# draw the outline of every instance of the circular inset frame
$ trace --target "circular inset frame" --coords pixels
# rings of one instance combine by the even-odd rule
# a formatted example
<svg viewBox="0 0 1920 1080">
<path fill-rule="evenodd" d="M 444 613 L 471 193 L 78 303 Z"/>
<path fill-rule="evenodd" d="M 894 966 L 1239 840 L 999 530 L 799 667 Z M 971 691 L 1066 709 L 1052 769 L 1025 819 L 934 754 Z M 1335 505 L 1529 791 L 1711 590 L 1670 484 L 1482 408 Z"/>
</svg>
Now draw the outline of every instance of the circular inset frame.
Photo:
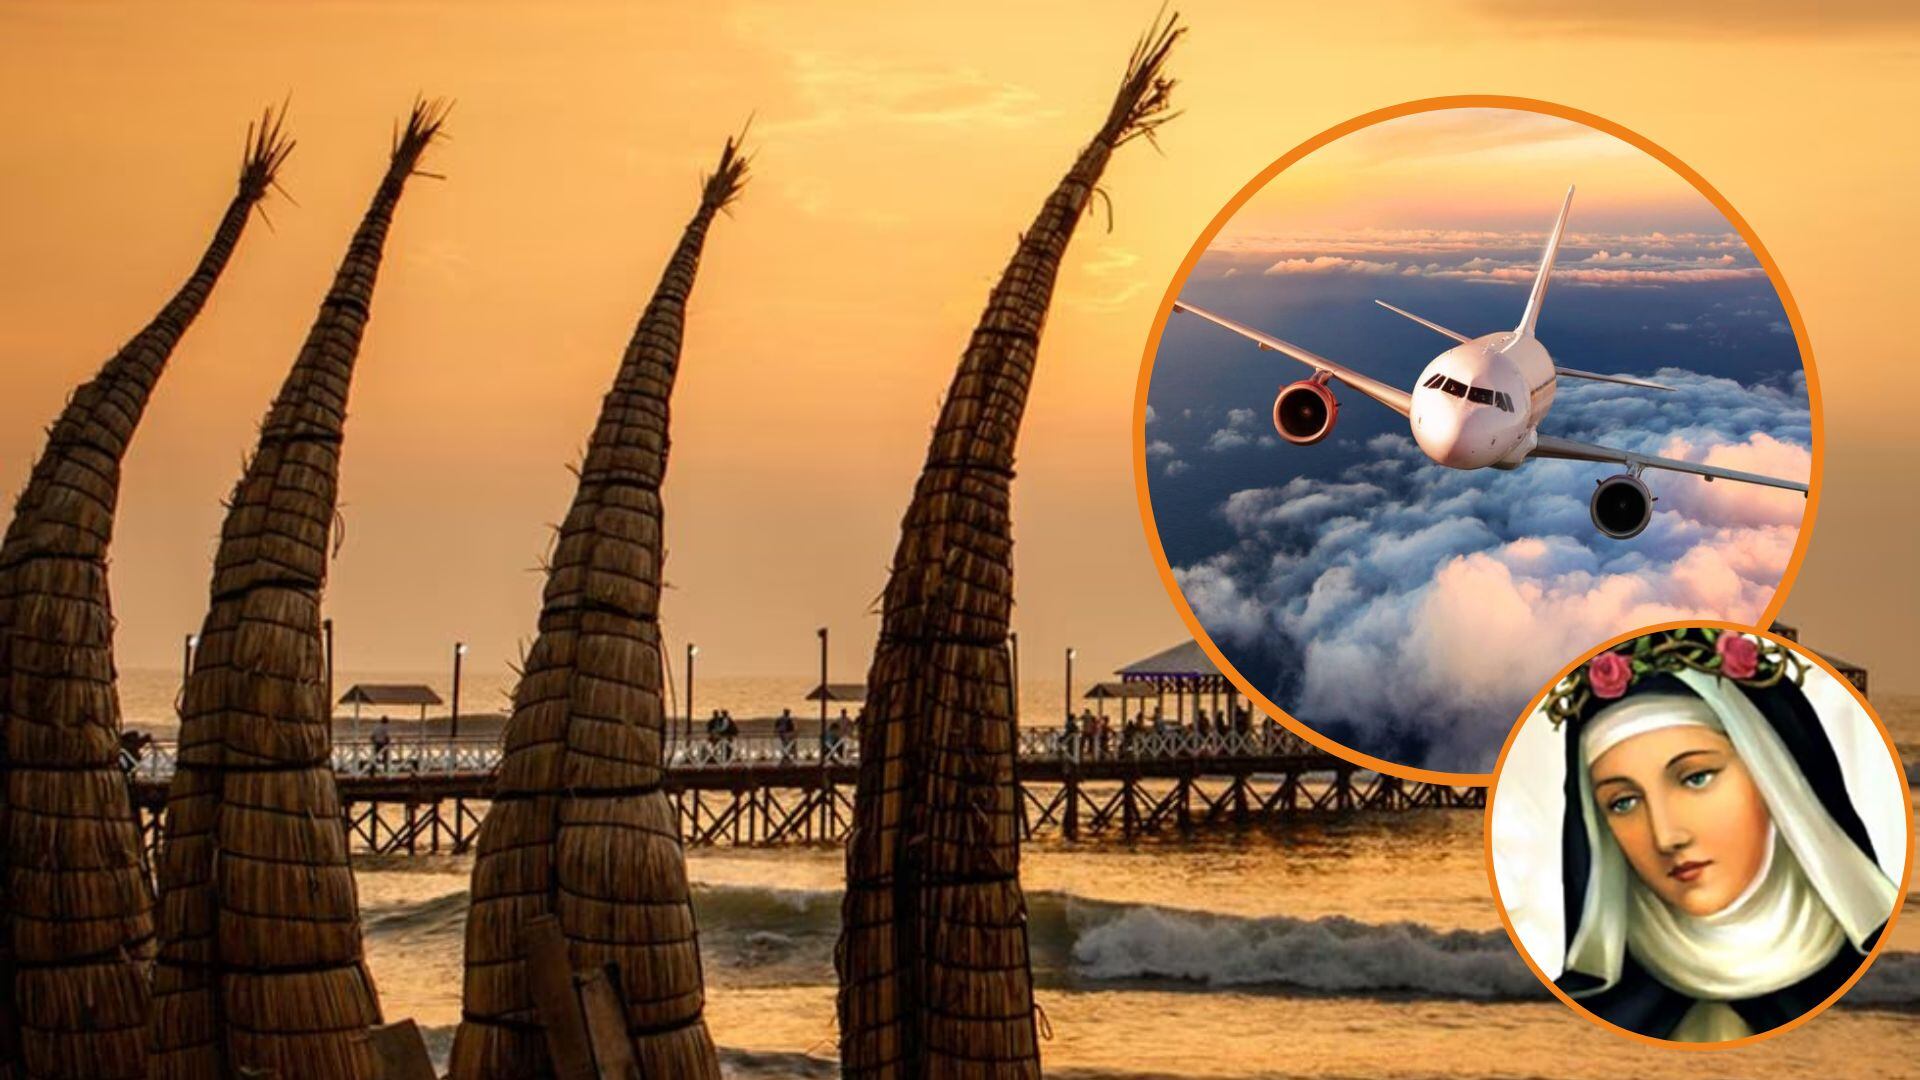
<svg viewBox="0 0 1920 1080">
<path fill-rule="evenodd" d="M 1723 215 L 1752 251 L 1778 296 L 1800 354 L 1807 385 L 1811 431 L 1811 465 L 1806 506 L 1791 557 L 1757 625 L 1768 626 L 1778 616 L 1802 564 L 1818 512 L 1824 440 L 1820 391 L 1813 354 L 1801 314 L 1775 261 L 1744 218 L 1703 177 L 1665 149 L 1628 128 L 1589 113 L 1547 101 L 1497 95 L 1456 95 L 1415 100 L 1373 111 L 1327 129 L 1292 149 L 1247 182 L 1208 223 L 1184 258 L 1164 294 L 1144 346 L 1133 409 L 1132 442 L 1136 493 L 1147 543 L 1162 582 L 1178 614 L 1208 657 L 1238 690 L 1270 716 L 1315 746 L 1363 767 L 1410 780 L 1438 784 L 1487 786 L 1493 774 L 1439 771 L 1389 761 L 1345 745 L 1292 716 L 1243 676 L 1221 651 L 1195 615 L 1175 577 L 1159 535 L 1148 483 L 1146 413 L 1153 369 L 1174 303 L 1201 258 L 1226 224 L 1263 187 L 1290 166 L 1337 139 L 1376 124 L 1421 113 L 1468 108 L 1519 110 L 1568 120 L 1614 136 L 1658 160 L 1688 182 Z"/>
<path fill-rule="evenodd" d="M 1710 1051 L 1750 1045 L 1796 1028 L 1832 1006 L 1850 990 L 1882 954 L 1899 920 L 1913 877 L 1913 824 L 1909 815 L 1901 874 L 1893 907 L 1877 938 L 1855 971 L 1826 998 L 1797 1017 L 1775 1027 L 1740 1038 L 1716 1042 L 1689 1042 L 1658 1038 L 1617 1025 L 1589 1011 L 1552 980 L 1525 947 L 1502 895 L 1493 856 L 1498 783 L 1489 785 L 1483 831 L 1483 858 L 1490 888 L 1501 923 L 1523 961 L 1542 984 L 1575 1013 L 1598 1026 L 1649 1045 L 1696 1051 Z M 1523 728 L 1566 677 L 1602 653 L 1643 636 L 1669 630 L 1705 627 L 1760 636 L 1792 651 L 1844 687 L 1871 722 L 1892 762 L 1904 808 L 1912 806 L 1913 793 L 1889 730 L 1862 693 L 1828 661 L 1811 650 L 1777 635 L 1732 623 L 1707 620 L 1680 620 L 1635 629 L 1597 645 L 1561 669 L 1530 702 L 1503 745 L 1494 771 L 1497 778 Z"/>
</svg>

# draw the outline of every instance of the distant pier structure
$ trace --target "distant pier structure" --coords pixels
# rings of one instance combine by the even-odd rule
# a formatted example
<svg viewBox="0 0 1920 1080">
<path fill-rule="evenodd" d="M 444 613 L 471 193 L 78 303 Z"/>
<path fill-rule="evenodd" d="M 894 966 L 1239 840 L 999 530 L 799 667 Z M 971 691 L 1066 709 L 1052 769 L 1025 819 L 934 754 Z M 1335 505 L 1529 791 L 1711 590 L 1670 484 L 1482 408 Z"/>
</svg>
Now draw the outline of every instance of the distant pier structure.
<svg viewBox="0 0 1920 1080">
<path fill-rule="evenodd" d="M 1824 659 L 1853 684 L 1864 697 L 1868 695 L 1868 673 L 1865 668 L 1827 652 L 1813 649 L 1801 642 L 1797 627 L 1775 620 L 1770 627 L 1770 632 L 1800 644 Z"/>
<path fill-rule="evenodd" d="M 1078 695 L 1082 710 L 1070 726 L 1021 726 L 1017 762 L 1021 838 L 1173 837 L 1343 813 L 1483 808 L 1484 788 L 1422 783 L 1363 769 L 1321 750 L 1257 712 L 1197 643 L 1187 641 L 1126 665 Z M 679 812 L 681 836 L 688 846 L 843 842 L 850 824 L 852 787 L 860 750 L 855 732 L 834 730 L 670 739 L 665 787 Z M 349 842 L 358 854 L 400 855 L 467 852 L 487 805 L 501 752 L 497 733 L 448 738 L 416 728 L 402 738 L 337 738 L 332 753 Z M 162 742 L 146 749 L 132 775 L 133 795 L 149 845 L 157 845 L 175 748 Z M 424 709 L 426 687 L 368 686 L 358 703 Z M 853 706 L 865 699 L 864 685 L 834 682 L 808 696 Z M 1865 694 L 1867 670 L 1824 652 L 1823 657 Z M 1775 622 L 1772 632 L 1798 642 L 1797 628 Z M 1087 712 L 1105 722 L 1088 726 Z"/>
<path fill-rule="evenodd" d="M 1072 724 L 1020 728 L 1017 761 L 1019 829 L 1022 839 L 1169 836 L 1277 824 L 1290 819 L 1351 813 L 1480 808 L 1485 790 L 1471 786 L 1421 783 L 1363 769 L 1322 750 L 1256 712 L 1195 644 L 1189 641 L 1122 668 L 1081 695 L 1086 705 Z M 861 750 L 856 734 L 837 725 L 819 732 L 681 737 L 670 742 L 664 786 L 678 809 L 681 837 L 688 846 L 842 842 L 851 823 L 853 783 Z M 348 839 L 356 852 L 383 855 L 468 852 L 493 789 L 501 751 L 497 735 L 441 738 L 421 734 L 403 739 L 337 738 L 332 753 Z M 144 754 L 133 774 L 133 794 L 150 844 L 156 844 L 175 748 L 157 743 Z M 860 684 L 835 683 L 814 695 L 854 705 L 866 697 Z M 421 705 L 417 700 L 388 701 L 390 687 L 366 687 L 375 704 Z"/>
</svg>

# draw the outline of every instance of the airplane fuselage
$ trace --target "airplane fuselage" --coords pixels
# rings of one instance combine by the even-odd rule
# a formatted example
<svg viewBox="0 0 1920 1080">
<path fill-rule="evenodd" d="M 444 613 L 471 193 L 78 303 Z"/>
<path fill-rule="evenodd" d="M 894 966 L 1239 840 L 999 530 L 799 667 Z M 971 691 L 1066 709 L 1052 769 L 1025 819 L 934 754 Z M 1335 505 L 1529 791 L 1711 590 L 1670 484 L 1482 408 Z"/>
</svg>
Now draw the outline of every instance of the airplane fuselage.
<svg viewBox="0 0 1920 1080">
<path fill-rule="evenodd" d="M 1555 367 L 1545 347 L 1535 338 L 1503 330 L 1474 339 L 1442 352 L 1424 368 L 1411 395 L 1410 425 L 1415 442 L 1433 462 L 1456 469 L 1513 468 L 1524 462 L 1537 443 L 1537 429 L 1552 405 L 1556 383 Z"/>
</svg>

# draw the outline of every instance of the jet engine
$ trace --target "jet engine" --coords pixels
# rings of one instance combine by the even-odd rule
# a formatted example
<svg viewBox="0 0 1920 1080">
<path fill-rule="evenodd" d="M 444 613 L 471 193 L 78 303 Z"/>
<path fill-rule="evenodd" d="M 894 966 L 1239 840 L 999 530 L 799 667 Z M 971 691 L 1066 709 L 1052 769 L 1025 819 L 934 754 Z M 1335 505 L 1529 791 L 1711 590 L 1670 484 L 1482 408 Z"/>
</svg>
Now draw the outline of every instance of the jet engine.
<svg viewBox="0 0 1920 1080">
<path fill-rule="evenodd" d="M 1324 439 L 1334 428 L 1338 412 L 1338 402 L 1326 385 L 1323 375 L 1281 387 L 1274 402 L 1272 418 L 1277 432 L 1284 440 L 1297 445 L 1311 445 Z"/>
<path fill-rule="evenodd" d="M 1590 516 L 1593 523 L 1602 533 L 1613 539 L 1628 539 L 1639 535 L 1649 524 L 1655 499 L 1647 485 L 1634 475 L 1618 474 L 1598 482 L 1590 500 Z"/>
</svg>

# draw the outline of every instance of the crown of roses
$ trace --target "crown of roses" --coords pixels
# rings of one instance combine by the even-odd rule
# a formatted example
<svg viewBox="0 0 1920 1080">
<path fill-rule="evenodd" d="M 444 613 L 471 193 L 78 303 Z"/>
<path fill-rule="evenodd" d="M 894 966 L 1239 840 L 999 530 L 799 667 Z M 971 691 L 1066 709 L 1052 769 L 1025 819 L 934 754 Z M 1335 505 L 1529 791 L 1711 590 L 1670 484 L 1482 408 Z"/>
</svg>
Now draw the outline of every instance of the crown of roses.
<svg viewBox="0 0 1920 1080">
<path fill-rule="evenodd" d="M 1765 689 L 1790 678 L 1796 686 L 1803 683 L 1807 664 L 1800 656 L 1770 639 L 1736 631 L 1703 627 L 1657 632 L 1601 653 L 1557 683 L 1543 707 L 1555 727 L 1582 714 L 1591 704 L 1621 698 L 1638 682 L 1656 675 L 1691 670 L 1715 675 L 1752 689 Z"/>
</svg>

